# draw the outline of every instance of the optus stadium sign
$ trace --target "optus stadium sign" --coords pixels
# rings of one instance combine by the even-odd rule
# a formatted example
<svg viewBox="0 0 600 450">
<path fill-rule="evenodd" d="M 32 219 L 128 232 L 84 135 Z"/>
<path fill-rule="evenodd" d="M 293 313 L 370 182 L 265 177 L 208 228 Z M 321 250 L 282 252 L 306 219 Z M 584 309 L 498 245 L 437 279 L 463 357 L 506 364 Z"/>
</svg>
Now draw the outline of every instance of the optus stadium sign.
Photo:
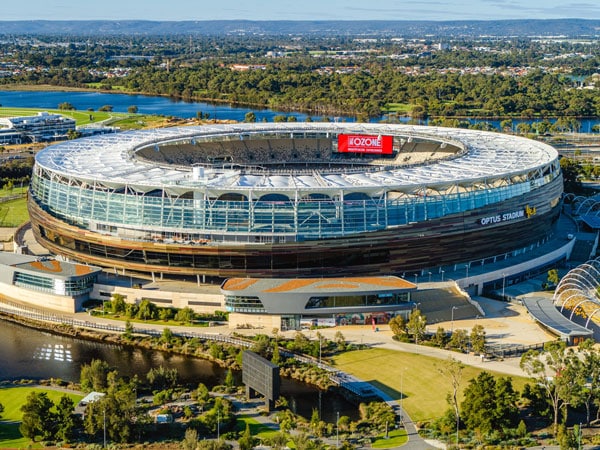
<svg viewBox="0 0 600 450">
<path fill-rule="evenodd" d="M 529 207 L 529 204 L 522 209 L 518 210 L 495 215 L 491 216 L 484 217 L 479 220 L 480 225 L 491 225 L 510 221 L 525 218 L 529 218 L 536 214 L 536 208 Z"/>
</svg>

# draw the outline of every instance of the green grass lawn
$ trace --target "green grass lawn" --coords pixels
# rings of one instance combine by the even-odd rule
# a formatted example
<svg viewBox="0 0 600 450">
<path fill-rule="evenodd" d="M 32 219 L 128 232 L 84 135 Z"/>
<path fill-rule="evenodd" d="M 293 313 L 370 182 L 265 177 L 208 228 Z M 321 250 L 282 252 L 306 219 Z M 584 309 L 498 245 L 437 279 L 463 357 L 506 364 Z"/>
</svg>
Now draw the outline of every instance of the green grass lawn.
<svg viewBox="0 0 600 450">
<path fill-rule="evenodd" d="M 27 209 L 27 201 L 26 197 L 21 198 L 0 203 L 0 227 L 16 227 L 28 221 L 29 217 Z"/>
<path fill-rule="evenodd" d="M 103 315 L 101 307 L 100 307 L 93 310 L 93 315 L 99 317 L 104 317 L 111 320 L 120 321 L 124 323 L 128 321 L 133 324 L 144 325 L 144 324 L 159 325 L 166 327 L 179 326 L 183 326 L 205 328 L 209 327 L 209 321 L 206 321 L 187 323 L 176 321 L 174 319 L 164 320 L 159 319 L 147 320 L 136 318 L 129 318 L 122 314 L 116 314 L 105 312 Z"/>
<path fill-rule="evenodd" d="M 157 115 L 134 114 L 102 111 L 66 111 L 55 109 L 25 108 L 18 108 L 0 107 L 0 117 L 30 116 L 45 111 L 58 114 L 75 119 L 77 126 L 86 125 L 93 123 L 103 122 L 107 125 L 118 127 L 122 129 L 129 129 L 152 128 L 165 126 L 165 117 Z"/>
<path fill-rule="evenodd" d="M 76 125 L 78 126 L 105 121 L 111 119 L 121 119 L 130 116 L 130 114 L 122 113 L 99 111 L 79 111 L 75 110 L 71 111 L 66 111 L 55 109 L 27 108 L 18 108 L 0 107 L 0 117 L 30 116 L 35 115 L 39 112 L 46 111 L 50 113 L 62 115 L 66 117 L 70 117 L 76 120 Z"/>
<path fill-rule="evenodd" d="M 27 448 L 30 443 L 29 439 L 23 437 L 19 430 L 19 423 L 22 417 L 21 406 L 25 403 L 26 399 L 30 392 L 34 391 L 39 392 L 47 392 L 50 400 L 57 404 L 65 393 L 49 389 L 33 387 L 0 387 L 0 402 L 4 407 L 4 411 L 1 416 L 0 421 L 0 448 Z M 83 396 L 72 393 L 67 393 L 74 403 L 78 403 Z M 41 444 L 36 444 L 31 447 L 40 448 Z"/>
<path fill-rule="evenodd" d="M 408 440 L 408 436 L 405 429 L 397 429 L 389 432 L 387 438 L 383 435 L 379 436 L 376 440 L 372 442 L 371 447 L 384 449 L 397 447 L 405 444 Z"/>
<path fill-rule="evenodd" d="M 28 189 L 27 185 L 22 187 L 15 187 L 12 189 L 0 189 L 0 199 L 1 199 L 5 197 L 10 197 L 18 195 L 25 195 Z"/>
<path fill-rule="evenodd" d="M 236 425 L 235 427 L 236 431 L 243 432 L 246 428 L 246 424 L 248 424 L 252 436 L 256 438 L 263 439 L 268 439 L 278 433 L 278 431 L 272 429 L 258 421 L 252 417 L 248 415 L 240 415 L 236 417 Z"/>
<path fill-rule="evenodd" d="M 387 349 L 375 348 L 350 352 L 338 355 L 334 358 L 335 366 L 341 370 L 354 375 L 363 380 L 373 384 L 396 400 L 400 400 L 403 391 L 403 406 L 414 421 L 421 421 L 440 417 L 449 406 L 446 401 L 447 394 L 451 392 L 451 383 L 439 373 L 436 367 L 442 367 L 445 361 L 417 354 L 407 353 Z M 466 387 L 469 381 L 477 376 L 482 370 L 465 365 L 462 376 L 462 390 Z M 520 377 L 512 377 L 514 390 L 521 391 L 528 379 Z M 494 375 L 505 376 L 505 375 L 489 371 Z"/>
<path fill-rule="evenodd" d="M 389 103 L 385 105 L 385 107 L 381 110 L 385 113 L 387 112 L 406 113 L 410 112 L 412 110 L 412 106 L 411 104 L 399 103 Z"/>
</svg>

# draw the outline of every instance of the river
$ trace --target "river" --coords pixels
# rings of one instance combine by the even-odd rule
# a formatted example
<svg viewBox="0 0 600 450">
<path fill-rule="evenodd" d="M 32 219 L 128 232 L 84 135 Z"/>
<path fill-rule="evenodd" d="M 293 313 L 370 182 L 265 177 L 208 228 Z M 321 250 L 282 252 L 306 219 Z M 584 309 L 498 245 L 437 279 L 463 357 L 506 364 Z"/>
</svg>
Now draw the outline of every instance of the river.
<svg viewBox="0 0 600 450">
<path fill-rule="evenodd" d="M 151 368 L 162 366 L 177 369 L 181 382 L 195 386 L 201 381 L 209 387 L 223 383 L 226 370 L 205 360 L 160 352 L 94 342 L 69 337 L 59 336 L 25 327 L 0 319 L 0 380 L 41 379 L 57 378 L 67 381 L 78 382 L 81 365 L 90 363 L 92 359 L 100 359 L 105 361 L 121 375 L 132 376 L 136 374 L 142 379 Z M 322 419 L 334 423 L 337 412 L 350 417 L 355 421 L 358 417 L 357 408 L 339 395 L 331 392 L 321 393 L 315 388 L 292 380 L 282 379 L 281 393 L 288 401 L 291 410 L 309 419 L 313 409 L 322 406 Z M 237 374 L 236 379 L 242 378 Z"/>
<path fill-rule="evenodd" d="M 106 105 L 112 105 L 113 111 L 126 113 L 130 106 L 137 106 L 139 114 L 154 114 L 187 118 L 195 118 L 198 112 L 207 113 L 214 119 L 243 121 L 247 112 L 254 112 L 258 121 L 264 120 L 272 122 L 277 115 L 294 116 L 299 121 L 304 121 L 309 115 L 297 112 L 284 112 L 267 109 L 261 109 L 231 106 L 227 104 L 213 104 L 202 102 L 188 102 L 167 97 L 96 92 L 90 91 L 0 91 L 0 106 L 8 107 L 39 108 L 57 109 L 60 103 L 69 102 L 78 110 L 97 110 Z M 580 119 L 580 132 L 591 133 L 593 125 L 600 125 L 600 119 Z M 469 118 L 470 123 L 488 122 L 499 129 L 500 123 L 499 119 Z M 525 122 L 530 124 L 540 119 L 525 119 L 513 118 L 513 131 L 518 123 Z M 334 119 L 353 122 L 355 118 L 342 116 Z M 372 123 L 386 120 L 386 115 L 376 118 L 371 118 Z M 408 122 L 411 118 L 401 117 L 400 122 Z M 320 116 L 310 116 L 315 120 L 320 120 Z M 557 119 L 553 118 L 548 120 L 552 123 Z M 428 124 L 426 119 L 422 124 Z"/>
<path fill-rule="evenodd" d="M 60 103 L 69 102 L 78 110 L 97 110 L 106 105 L 112 105 L 113 111 L 126 113 L 130 106 L 137 106 L 139 114 L 154 114 L 187 118 L 195 118 L 198 112 L 209 113 L 211 119 L 243 121 L 246 113 L 252 111 L 256 114 L 257 121 L 267 120 L 271 123 L 276 115 L 294 116 L 299 121 L 305 121 L 307 114 L 295 112 L 281 112 L 268 109 L 257 109 L 242 107 L 235 107 L 224 104 L 212 104 L 200 102 L 187 102 L 167 97 L 94 92 L 84 91 L 65 92 L 59 91 L 0 91 L 0 105 L 4 107 L 42 108 L 57 109 Z M 318 116 L 310 116 L 317 120 Z"/>
</svg>

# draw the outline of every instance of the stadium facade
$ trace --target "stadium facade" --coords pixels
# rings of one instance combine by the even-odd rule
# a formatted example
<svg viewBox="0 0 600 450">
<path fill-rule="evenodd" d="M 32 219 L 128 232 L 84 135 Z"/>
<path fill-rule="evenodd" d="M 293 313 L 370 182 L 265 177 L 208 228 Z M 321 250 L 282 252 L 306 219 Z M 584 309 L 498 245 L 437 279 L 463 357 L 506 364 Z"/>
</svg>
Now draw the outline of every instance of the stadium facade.
<svg viewBox="0 0 600 450">
<path fill-rule="evenodd" d="M 54 253 L 100 266 L 146 272 L 226 278 L 232 277 L 285 278 L 333 276 L 406 275 L 438 267 L 489 258 L 547 241 L 560 211 L 563 183 L 556 149 L 541 142 L 504 134 L 458 129 L 380 124 L 324 123 L 214 125 L 138 131 L 80 139 L 51 146 L 36 155 L 28 205 L 34 233 L 39 242 Z"/>
</svg>

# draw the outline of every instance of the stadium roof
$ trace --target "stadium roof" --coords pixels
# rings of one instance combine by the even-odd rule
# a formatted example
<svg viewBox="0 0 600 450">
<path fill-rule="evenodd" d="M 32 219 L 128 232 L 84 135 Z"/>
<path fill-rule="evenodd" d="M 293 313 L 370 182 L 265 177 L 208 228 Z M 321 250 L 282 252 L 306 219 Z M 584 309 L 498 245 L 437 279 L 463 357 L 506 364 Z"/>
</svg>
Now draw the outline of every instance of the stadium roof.
<svg viewBox="0 0 600 450">
<path fill-rule="evenodd" d="M 416 189 L 425 186 L 448 186 L 509 177 L 542 168 L 557 159 L 557 151 L 547 144 L 511 135 L 462 129 L 400 125 L 349 123 L 271 123 L 265 124 L 210 125 L 199 127 L 184 127 L 141 130 L 74 140 L 51 146 L 35 155 L 39 165 L 58 174 L 92 183 L 98 182 L 115 188 L 126 185 L 141 192 L 163 187 L 182 191 L 200 188 L 219 190 L 242 191 L 250 189 L 270 191 L 303 190 L 345 190 L 366 191 L 384 188 L 404 190 Z M 316 171 L 279 174 L 251 174 L 235 168 L 206 168 L 202 178 L 193 180 L 191 168 L 160 165 L 134 156 L 137 149 L 169 141 L 175 142 L 202 136 L 220 136 L 269 132 L 291 133 L 363 133 L 425 138 L 430 140 L 450 143 L 465 147 L 466 151 L 452 160 L 439 160 L 412 166 L 382 167 L 378 170 L 342 173 L 331 173 Z"/>
</svg>

